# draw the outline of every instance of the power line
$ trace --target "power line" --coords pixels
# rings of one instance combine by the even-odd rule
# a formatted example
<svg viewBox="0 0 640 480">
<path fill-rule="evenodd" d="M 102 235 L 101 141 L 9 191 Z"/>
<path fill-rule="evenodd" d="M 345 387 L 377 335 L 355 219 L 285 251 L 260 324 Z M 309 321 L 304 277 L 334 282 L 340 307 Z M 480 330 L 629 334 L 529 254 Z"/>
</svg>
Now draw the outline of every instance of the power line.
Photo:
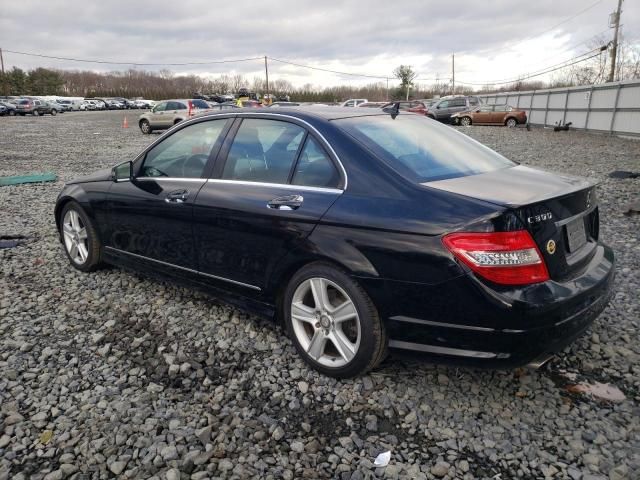
<svg viewBox="0 0 640 480">
<path fill-rule="evenodd" d="M 262 60 L 264 57 L 256 57 L 237 59 L 217 60 L 198 62 L 166 63 L 146 63 L 123 61 L 118 62 L 114 61 L 87 59 L 83 59 L 68 57 L 64 57 L 41 54 L 26 52 L 16 51 L 4 49 L 4 52 L 20 55 L 51 59 L 77 62 L 116 65 L 152 66 L 179 66 L 202 65 L 234 63 L 258 60 Z"/>
<path fill-rule="evenodd" d="M 303 68 L 327 72 L 342 75 L 361 77 L 379 79 L 387 79 L 391 77 L 388 75 L 384 76 L 378 75 L 362 74 L 346 72 L 333 70 L 324 68 L 301 64 L 271 57 L 267 59 L 277 62 L 291 65 Z"/>
<path fill-rule="evenodd" d="M 597 48 L 598 52 L 585 58 L 579 58 L 592 52 L 592 51 L 578 57 L 574 57 L 575 61 L 568 63 L 570 60 L 552 68 L 552 67 L 540 72 L 508 80 L 477 83 L 458 81 L 461 84 L 475 86 L 496 85 L 500 85 L 518 82 L 553 72 L 572 65 L 583 62 L 592 58 L 599 56 L 606 47 Z"/>
</svg>

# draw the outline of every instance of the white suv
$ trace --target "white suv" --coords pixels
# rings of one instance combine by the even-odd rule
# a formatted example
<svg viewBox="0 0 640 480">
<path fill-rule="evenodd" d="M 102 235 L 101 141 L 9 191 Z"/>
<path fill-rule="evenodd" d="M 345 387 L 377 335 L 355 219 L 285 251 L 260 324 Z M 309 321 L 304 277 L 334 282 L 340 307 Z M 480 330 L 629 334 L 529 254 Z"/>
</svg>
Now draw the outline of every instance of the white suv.
<svg viewBox="0 0 640 480">
<path fill-rule="evenodd" d="M 359 99 L 349 99 L 342 103 L 341 106 L 344 107 L 355 107 L 363 103 L 369 102 L 368 101 L 367 99 L 361 99 L 363 98 Z"/>
</svg>

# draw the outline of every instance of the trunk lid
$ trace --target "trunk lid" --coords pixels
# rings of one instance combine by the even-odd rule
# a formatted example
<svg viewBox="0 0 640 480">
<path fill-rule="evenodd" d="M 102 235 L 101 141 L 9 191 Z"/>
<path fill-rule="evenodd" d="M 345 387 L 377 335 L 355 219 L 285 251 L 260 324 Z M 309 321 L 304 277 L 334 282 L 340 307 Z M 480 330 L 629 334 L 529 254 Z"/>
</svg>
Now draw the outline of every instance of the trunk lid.
<svg viewBox="0 0 640 480">
<path fill-rule="evenodd" d="M 425 186 L 484 200 L 507 208 L 504 216 L 515 214 L 521 224 L 518 228 L 523 227 L 529 231 L 537 245 L 544 259 L 552 279 L 562 281 L 578 274 L 590 260 L 595 252 L 599 233 L 599 219 L 595 186 L 595 182 L 583 178 L 547 172 L 522 166 L 509 168 L 487 173 L 425 183 Z M 512 222 L 494 222 L 494 225 L 512 225 Z"/>
</svg>

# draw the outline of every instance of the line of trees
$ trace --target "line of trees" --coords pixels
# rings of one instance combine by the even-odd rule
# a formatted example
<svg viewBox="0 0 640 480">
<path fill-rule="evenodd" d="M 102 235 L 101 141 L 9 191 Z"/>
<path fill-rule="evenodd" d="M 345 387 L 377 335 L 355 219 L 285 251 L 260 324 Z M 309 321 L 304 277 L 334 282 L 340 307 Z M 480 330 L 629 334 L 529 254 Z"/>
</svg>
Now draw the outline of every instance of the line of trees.
<svg viewBox="0 0 640 480">
<path fill-rule="evenodd" d="M 74 71 L 39 68 L 28 71 L 15 67 L 2 75 L 0 72 L 0 94 L 11 95 L 59 95 L 63 96 L 144 98 L 153 100 L 190 97 L 196 93 L 233 93 L 244 87 L 259 93 L 267 93 L 263 77 L 257 76 L 250 79 L 240 74 L 223 74 L 212 79 L 196 75 L 177 75 L 167 69 L 156 72 L 133 69 L 104 73 L 89 71 Z M 456 85 L 454 93 L 448 80 L 429 84 L 413 83 L 416 75 L 410 66 L 401 65 L 393 72 L 401 85 L 388 88 L 386 82 L 377 82 L 362 86 L 341 85 L 329 87 L 318 87 L 309 83 L 296 87 L 286 79 L 271 79 L 270 84 L 270 93 L 289 96 L 292 101 L 321 102 L 335 102 L 350 98 L 366 98 L 372 101 L 404 99 L 409 94 L 410 98 L 420 99 L 451 94 L 469 94 L 475 91 L 468 85 Z M 606 81 L 608 58 L 604 53 L 598 57 L 557 71 L 549 82 L 525 80 L 503 85 L 487 85 L 474 92 L 487 93 L 560 87 L 600 83 Z M 640 78 L 640 46 L 622 40 L 620 44 L 616 69 L 616 78 L 620 80 Z M 605 38 L 594 40 L 594 46 L 605 44 Z"/>
</svg>

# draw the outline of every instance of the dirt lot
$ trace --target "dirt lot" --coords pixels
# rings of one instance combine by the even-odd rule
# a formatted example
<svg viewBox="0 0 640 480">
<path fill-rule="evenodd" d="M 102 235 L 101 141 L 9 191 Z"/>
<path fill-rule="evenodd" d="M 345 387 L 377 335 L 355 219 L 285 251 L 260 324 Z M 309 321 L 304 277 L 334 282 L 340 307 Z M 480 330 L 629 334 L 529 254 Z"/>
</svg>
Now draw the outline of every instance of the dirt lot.
<svg viewBox="0 0 640 480">
<path fill-rule="evenodd" d="M 586 335 L 540 371 L 483 371 L 388 360 L 380 369 L 363 378 L 337 382 L 307 370 L 280 329 L 200 294 L 111 268 L 85 275 L 69 267 L 57 239 L 51 210 L 64 181 L 131 158 L 158 135 L 144 136 L 136 127 L 137 113 L 127 113 L 130 129 L 121 128 L 124 112 L 81 112 L 49 117 L 0 118 L 0 176 L 54 170 L 59 182 L 0 188 L 0 235 L 25 235 L 33 242 L 0 251 L 0 479 L 160 478 L 165 479 L 244 478 L 278 479 L 307 478 L 498 478 L 632 479 L 640 473 L 640 242 L 640 216 L 624 216 L 625 204 L 640 197 L 640 179 L 614 179 L 607 176 L 613 170 L 640 170 L 640 141 L 571 132 L 480 127 L 463 128 L 464 132 L 511 158 L 532 166 L 594 177 L 600 181 L 601 237 L 615 248 L 618 264 L 615 299 Z M 606 383 L 606 394 L 620 397 L 612 401 L 577 392 L 571 385 Z M 376 469 L 372 463 L 378 453 L 390 449 L 391 461 L 387 469 Z"/>
</svg>

